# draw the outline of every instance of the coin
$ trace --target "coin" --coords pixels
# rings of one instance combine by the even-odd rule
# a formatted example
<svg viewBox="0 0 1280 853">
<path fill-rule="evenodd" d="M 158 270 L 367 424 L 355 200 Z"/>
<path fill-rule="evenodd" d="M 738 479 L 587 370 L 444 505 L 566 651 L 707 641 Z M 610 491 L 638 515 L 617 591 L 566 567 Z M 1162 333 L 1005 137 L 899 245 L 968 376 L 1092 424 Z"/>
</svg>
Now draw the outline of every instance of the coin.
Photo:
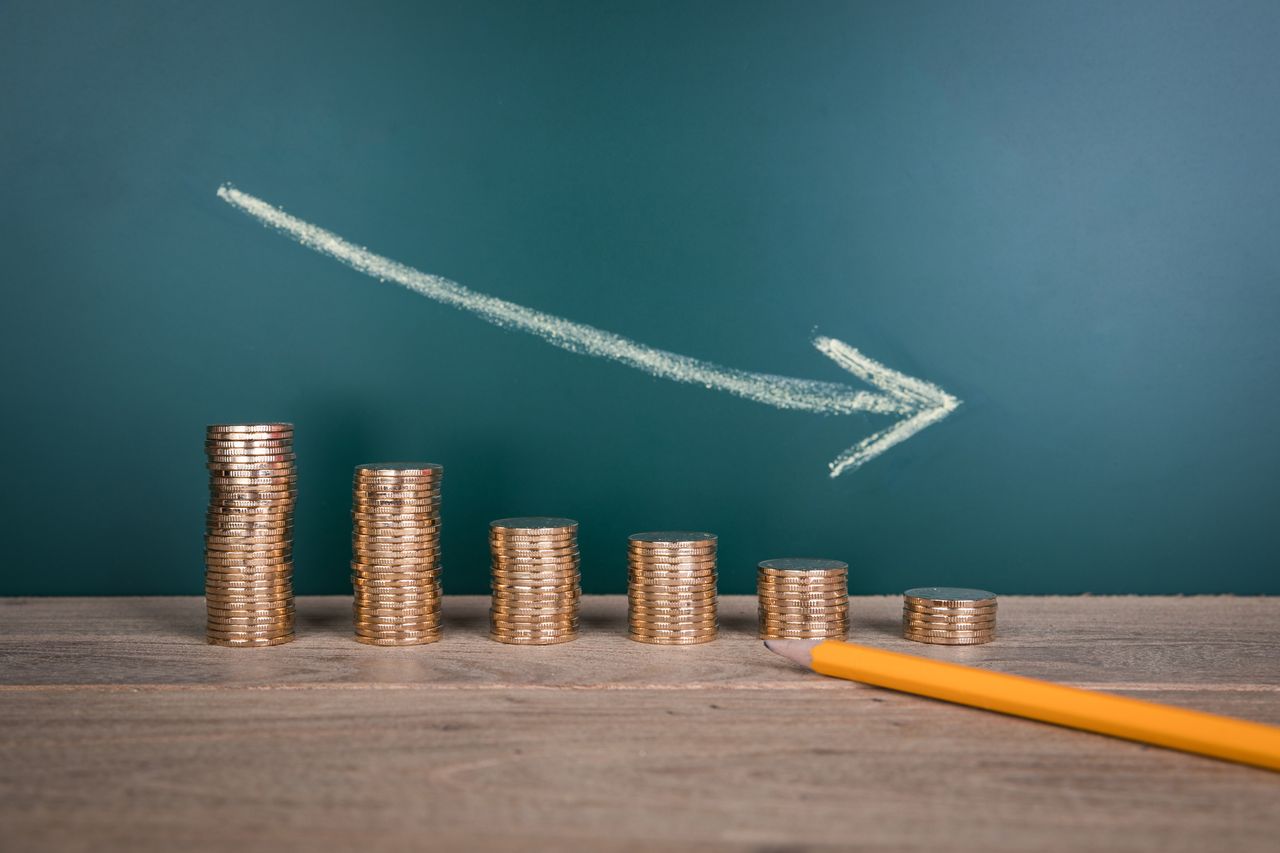
<svg viewBox="0 0 1280 853">
<path fill-rule="evenodd" d="M 937 645 L 973 645 L 984 644 L 995 639 L 994 634 L 985 636 L 961 637 L 917 636 L 918 635 L 905 636 L 905 639 Z"/>
<path fill-rule="evenodd" d="M 982 603 L 996 603 L 996 594 L 983 590 L 948 587 L 921 587 L 907 590 L 904 594 L 904 601 L 932 606 L 972 606 Z"/>
<path fill-rule="evenodd" d="M 248 639 L 223 639 L 207 635 L 207 644 L 230 647 L 261 647 L 281 645 L 292 641 L 295 637 L 293 631 L 276 637 Z"/>
<path fill-rule="evenodd" d="M 357 634 L 353 637 L 359 643 L 376 646 L 407 646 L 428 644 L 439 641 L 442 636 L 440 631 L 435 633 L 412 636 L 388 637 L 368 637 Z"/>
</svg>

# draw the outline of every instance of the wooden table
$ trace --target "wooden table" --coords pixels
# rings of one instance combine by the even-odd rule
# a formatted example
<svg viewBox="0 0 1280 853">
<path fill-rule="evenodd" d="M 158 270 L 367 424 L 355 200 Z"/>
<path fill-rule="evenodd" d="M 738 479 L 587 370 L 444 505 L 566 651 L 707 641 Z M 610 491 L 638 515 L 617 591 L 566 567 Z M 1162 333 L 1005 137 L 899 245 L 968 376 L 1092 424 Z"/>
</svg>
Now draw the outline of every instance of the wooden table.
<svg viewBox="0 0 1280 853">
<path fill-rule="evenodd" d="M 754 639 L 754 598 L 722 598 L 722 639 L 681 649 L 645 646 L 624 639 L 625 601 L 620 597 L 587 598 L 580 641 L 550 648 L 507 647 L 488 641 L 483 597 L 446 598 L 447 636 L 437 645 L 404 649 L 370 648 L 349 640 L 350 600 L 300 597 L 298 641 L 256 651 L 205 646 L 202 601 L 189 598 L 0 599 L 0 834 L 14 851 L 49 850 L 431 850 L 508 848 L 524 850 L 1010 850 L 1280 850 L 1280 775 L 823 678 L 790 666 Z M 1001 598 L 1001 639 L 972 648 L 929 647 L 897 637 L 900 598 L 854 598 L 855 639 L 878 646 L 1280 724 L 1280 598 Z"/>
</svg>

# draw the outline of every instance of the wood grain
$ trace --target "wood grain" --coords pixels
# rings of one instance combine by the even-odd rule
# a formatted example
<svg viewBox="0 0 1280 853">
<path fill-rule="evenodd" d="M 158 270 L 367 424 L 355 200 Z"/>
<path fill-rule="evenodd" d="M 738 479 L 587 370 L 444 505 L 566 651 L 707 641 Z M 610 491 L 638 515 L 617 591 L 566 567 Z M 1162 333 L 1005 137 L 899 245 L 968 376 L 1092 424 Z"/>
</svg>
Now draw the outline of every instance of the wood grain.
<svg viewBox="0 0 1280 853">
<path fill-rule="evenodd" d="M 707 646 L 666 649 L 631 643 L 623 637 L 625 603 L 617 597 L 585 600 L 586 628 L 578 643 L 537 649 L 503 647 L 483 637 L 484 599 L 446 599 L 449 633 L 443 643 L 411 649 L 370 649 L 348 639 L 349 602 L 340 598 L 299 599 L 300 641 L 277 649 L 231 650 L 202 645 L 200 599 L 0 599 L 0 819 L 15 850 L 403 850 L 408 849 L 661 850 L 1273 850 L 1280 833 L 1280 775 L 813 676 L 766 653 L 752 635 L 753 600 L 725 598 L 726 636 Z M 987 646 L 956 650 L 912 645 L 894 636 L 898 599 L 872 598 L 853 601 L 856 640 L 1280 724 L 1280 599 L 1008 598 L 1001 601 L 1002 638 Z"/>
</svg>

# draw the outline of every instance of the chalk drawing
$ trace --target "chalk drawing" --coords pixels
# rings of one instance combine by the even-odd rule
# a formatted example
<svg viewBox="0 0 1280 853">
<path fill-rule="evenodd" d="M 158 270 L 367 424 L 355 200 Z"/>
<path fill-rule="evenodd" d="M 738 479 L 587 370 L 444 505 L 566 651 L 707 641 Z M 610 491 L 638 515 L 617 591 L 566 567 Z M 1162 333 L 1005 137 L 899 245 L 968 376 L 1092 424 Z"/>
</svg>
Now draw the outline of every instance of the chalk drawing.
<svg viewBox="0 0 1280 853">
<path fill-rule="evenodd" d="M 293 216 L 262 200 L 224 183 L 216 192 L 222 200 L 305 246 L 379 280 L 393 282 L 440 303 L 468 311 L 497 326 L 525 331 L 570 352 L 609 359 L 659 377 L 721 391 L 781 409 L 839 415 L 865 412 L 900 417 L 892 426 L 868 436 L 836 457 L 828 466 L 832 478 L 857 468 L 954 411 L 962 402 L 933 384 L 895 371 L 836 339 L 818 336 L 812 341 L 817 349 L 845 370 L 878 390 L 879 394 L 842 384 L 744 371 L 658 349 L 585 324 L 578 323 L 474 291 L 448 279 L 423 272 L 360 247 L 331 232 Z"/>
</svg>

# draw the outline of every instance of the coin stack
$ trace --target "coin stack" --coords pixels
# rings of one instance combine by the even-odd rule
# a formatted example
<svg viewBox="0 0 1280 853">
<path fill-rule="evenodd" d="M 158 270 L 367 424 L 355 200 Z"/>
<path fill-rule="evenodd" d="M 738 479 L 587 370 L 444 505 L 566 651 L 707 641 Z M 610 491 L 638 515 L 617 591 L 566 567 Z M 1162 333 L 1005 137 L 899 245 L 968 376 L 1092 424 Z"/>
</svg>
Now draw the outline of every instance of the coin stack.
<svg viewBox="0 0 1280 853">
<path fill-rule="evenodd" d="M 659 531 L 632 534 L 629 538 L 629 637 L 639 642 L 662 645 L 689 645 L 709 642 L 717 637 L 716 535 L 703 532 Z"/>
<path fill-rule="evenodd" d="M 908 589 L 904 594 L 903 622 L 904 638 L 918 642 L 948 645 L 972 645 L 985 643 L 995 639 L 997 602 L 994 593 L 974 589 L 939 587 Z"/>
<path fill-rule="evenodd" d="M 794 638 L 844 638 L 848 632 L 847 564 L 837 560 L 786 558 L 762 561 L 758 565 L 758 598 L 760 637 L 767 639 Z"/>
<path fill-rule="evenodd" d="M 294 607 L 292 587 L 292 519 L 296 496 L 296 472 L 292 425 L 283 423 L 221 424 L 207 426 L 205 447 L 211 484 L 205 538 L 207 642 L 219 646 L 250 647 L 281 645 L 294 639 Z"/>
<path fill-rule="evenodd" d="M 443 467 L 435 463 L 385 463 L 357 465 L 353 480 L 353 544 L 352 579 L 354 590 L 354 639 L 364 644 L 382 646 L 405 646 L 435 642 L 441 638 L 440 528 L 439 509 Z"/>
<path fill-rule="evenodd" d="M 519 517 L 494 520 L 490 526 L 492 570 L 491 638 L 502 643 L 526 645 L 546 645 L 571 641 L 577 638 L 580 591 L 580 561 L 577 543 L 577 522 L 571 519 L 548 517 Z"/>
</svg>

